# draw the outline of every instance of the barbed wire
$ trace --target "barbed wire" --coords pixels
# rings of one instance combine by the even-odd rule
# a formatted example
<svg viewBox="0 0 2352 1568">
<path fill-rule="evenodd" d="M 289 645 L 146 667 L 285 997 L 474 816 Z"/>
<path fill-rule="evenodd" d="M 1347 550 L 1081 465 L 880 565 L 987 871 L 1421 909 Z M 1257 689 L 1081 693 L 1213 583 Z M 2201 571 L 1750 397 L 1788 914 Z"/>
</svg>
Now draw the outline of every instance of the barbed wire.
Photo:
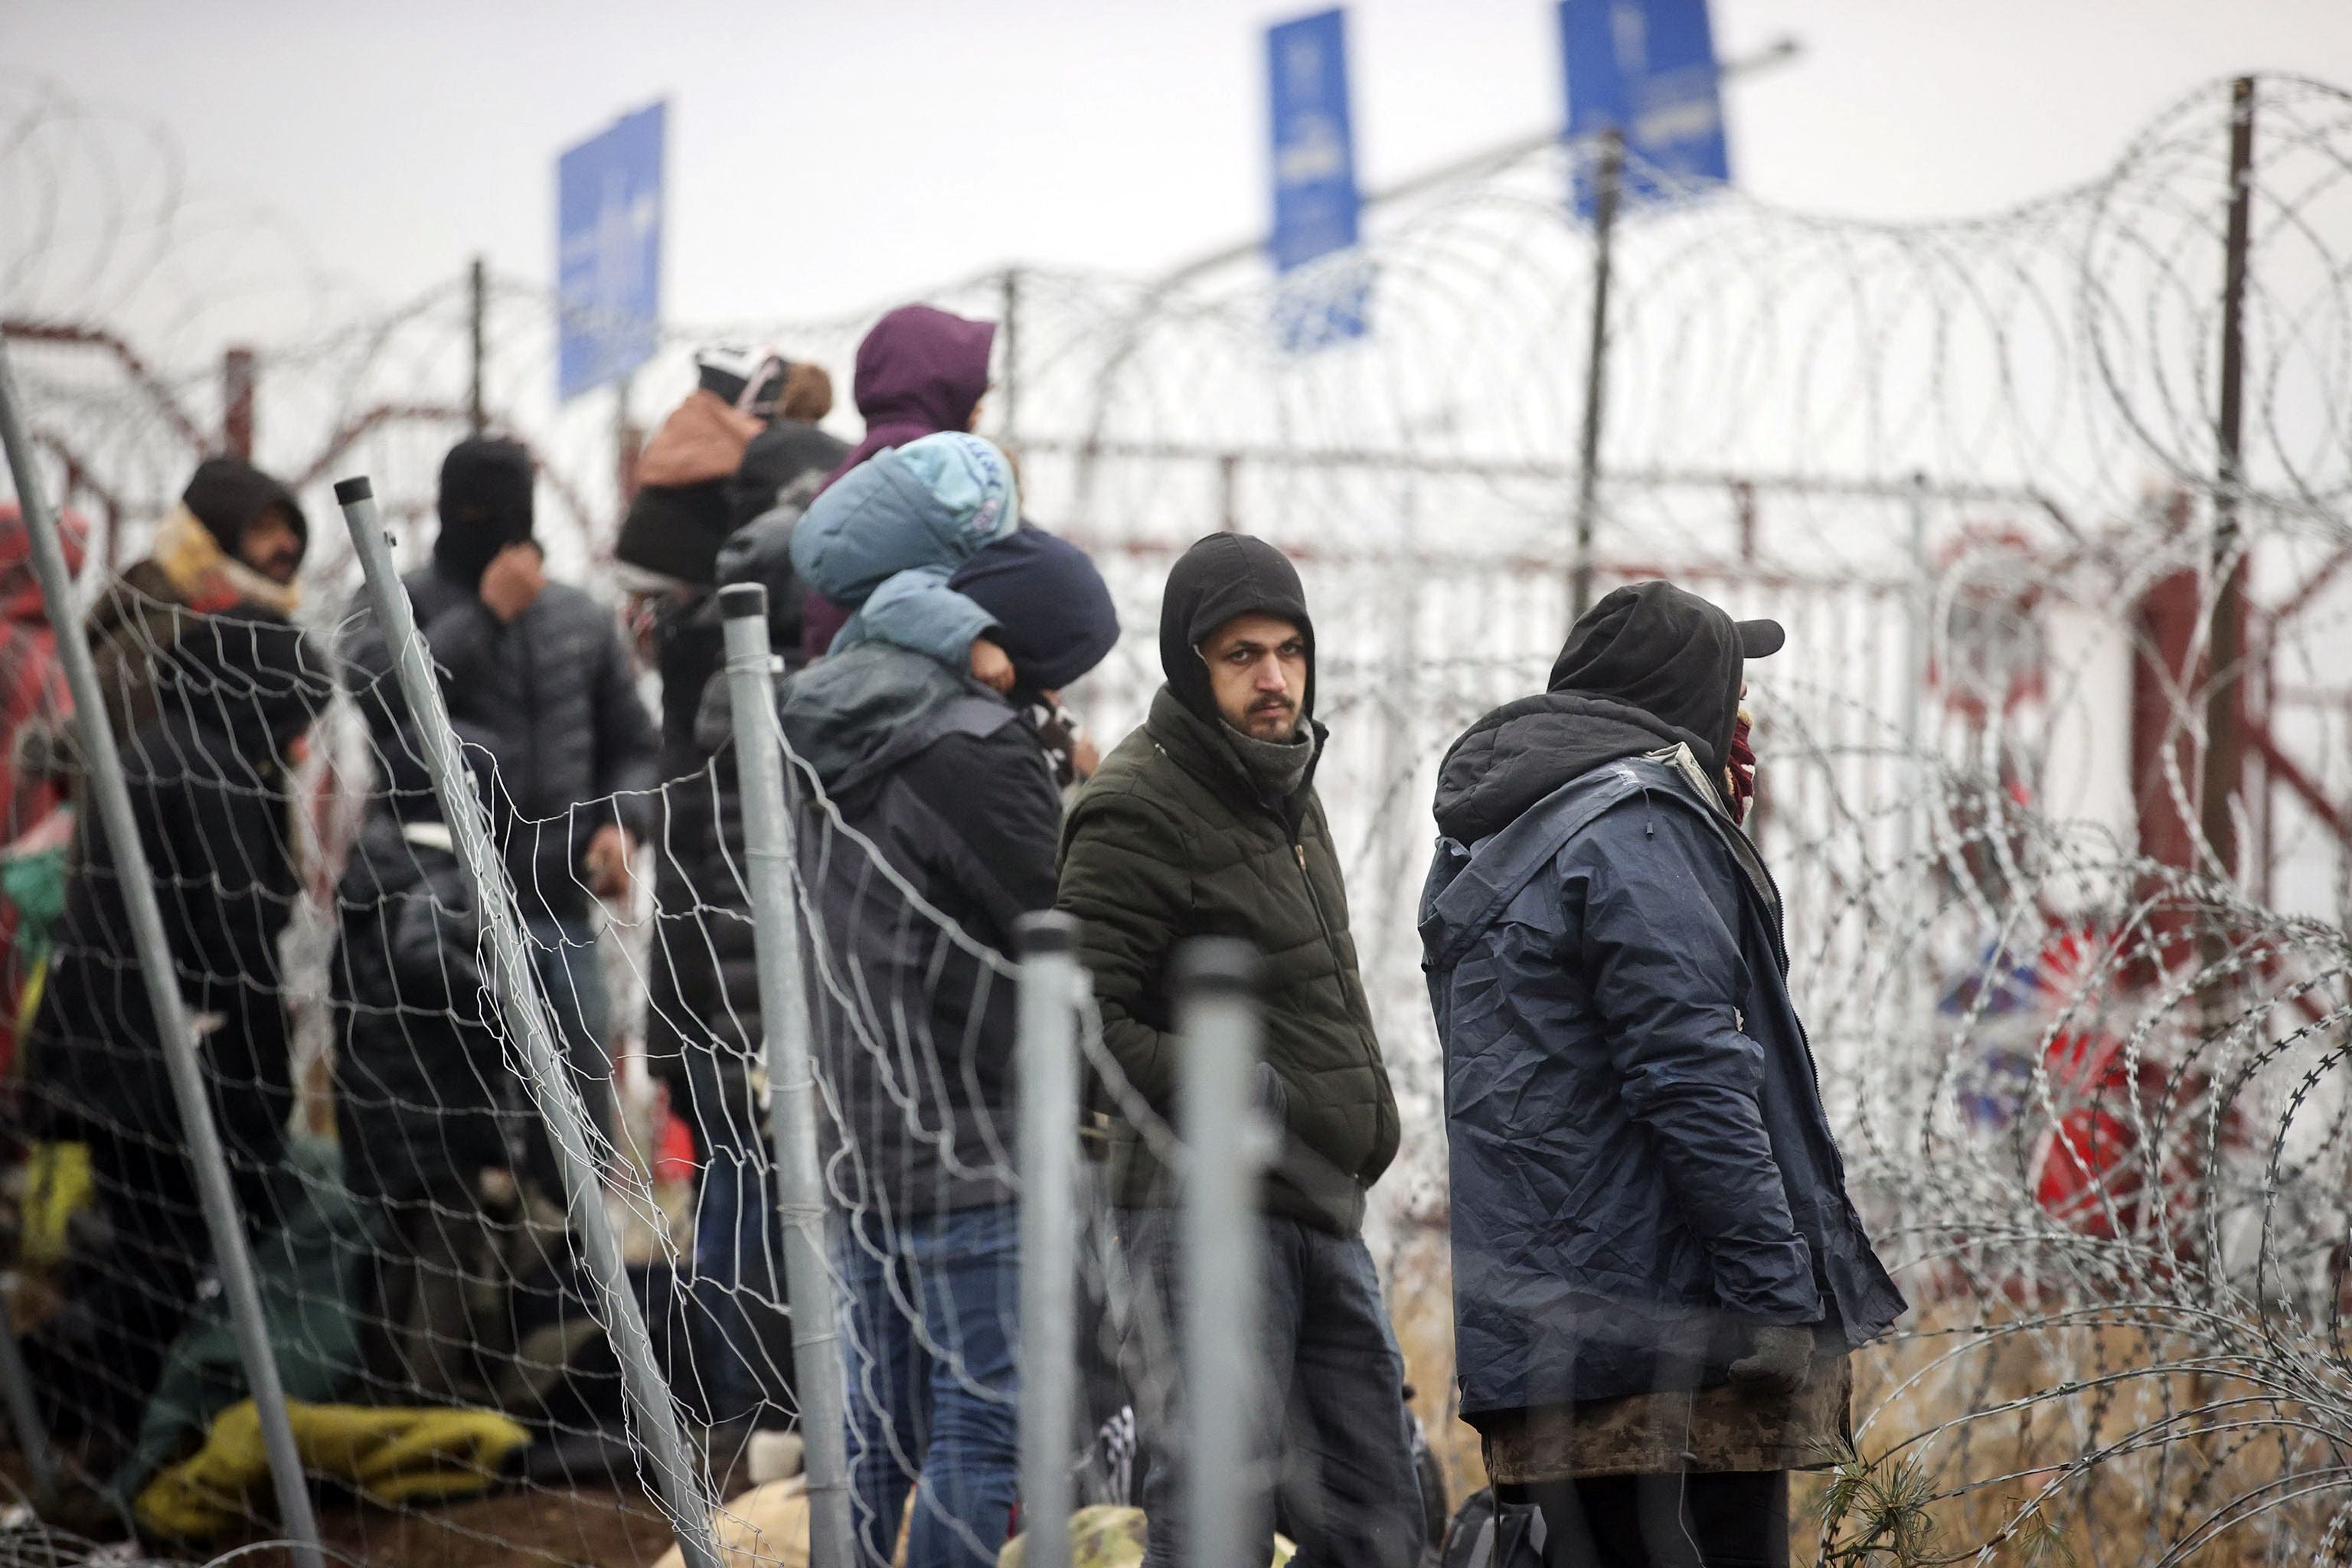
<svg viewBox="0 0 2352 1568">
<path fill-rule="evenodd" d="M 2345 1550 L 2347 1490 L 2346 1025 L 2351 1018 L 2352 615 L 2344 499 L 2352 484 L 2352 100 L 2326 84 L 2265 76 L 2256 94 L 2242 458 L 2225 474 L 2218 436 L 2231 108 L 2227 83 L 2190 94 L 2087 184 L 1974 222 L 1899 226 L 1823 220 L 1719 192 L 1642 211 L 1617 234 L 1596 564 L 1601 584 L 1663 574 L 1790 627 L 1788 652 L 1752 669 L 1764 784 L 1755 833 L 1788 891 L 1793 976 L 1864 1207 L 1916 1307 L 1859 1365 L 1857 1453 L 1822 1484 L 1825 1559 L 1907 1529 L 1921 1561 L 2064 1548 L 2084 1563 L 2178 1562 L 2221 1541 L 2243 1561 L 2309 1561 Z M 1019 454 L 1036 520 L 1095 551 L 1131 635 L 1073 698 L 1105 739 L 1133 727 L 1159 680 L 1150 637 L 1166 564 L 1197 534 L 1225 527 L 1266 536 L 1298 559 L 1315 609 L 1330 758 L 1321 776 L 1407 1141 L 1373 1216 L 1397 1314 L 1444 1314 L 1443 1102 L 1413 925 L 1437 759 L 1486 708 L 1538 688 L 1566 625 L 1592 242 L 1561 207 L 1579 153 L 1560 148 L 1373 215 L 1363 255 L 1270 285 L 1252 262 L 1155 285 L 1023 268 L 964 281 L 932 298 L 1004 324 L 987 428 Z M 293 268 L 295 308 L 260 346 L 259 454 L 304 483 L 369 471 L 418 561 L 440 453 L 465 428 L 471 300 L 457 280 L 378 311 Z M 0 304 L 11 319 L 109 330 L 223 283 L 167 144 L 45 89 L 7 100 L 0 192 L 29 191 L 0 260 Z M 216 317 L 201 312 L 139 346 L 152 385 L 84 343 L 18 343 L 28 399 L 88 504 L 114 496 L 127 562 L 196 456 Z M 485 369 L 491 424 L 528 437 L 551 481 L 557 571 L 598 577 L 618 510 L 611 400 L 553 403 L 554 303 L 541 287 L 494 279 Z M 908 1213 L 877 1201 L 839 1077 L 851 1060 L 887 1069 L 887 1120 L 938 1147 L 944 1081 L 917 1070 L 947 1047 L 860 991 L 870 955 L 833 948 L 803 859 L 798 900 L 844 1055 L 822 1069 L 835 1209 L 879 1227 L 834 1263 L 836 1292 L 904 1238 Z M 334 885 L 390 766 L 346 716 L 321 733 L 304 787 L 323 880 Z M 764 341 L 845 373 L 871 311 L 671 332 L 630 394 L 640 415 L 682 393 L 696 342 Z M 648 1180 L 617 1123 L 601 1147 L 635 1254 L 695 1288 L 695 1185 Z M 928 954 L 980 950 L 991 987 L 1011 973 L 821 803 L 810 827 Z M 646 991 L 648 945 L 741 918 L 740 867 L 683 910 L 638 897 L 595 938 L 615 995 Z M 1371 336 L 1298 356 L 1276 342 L 1276 296 L 1370 268 Z M 2223 855 L 2202 767 L 2216 676 L 2240 683 L 2253 734 Z M 1446 1334 L 1403 1321 L 1417 1387 L 1457 1497 L 1477 1475 L 1471 1444 L 1448 1435 Z M 284 993 L 323 998 L 334 931 L 399 900 L 320 900 L 296 915 Z M 539 1114 L 498 1021 L 455 1001 L 384 1016 L 488 1032 L 510 1139 Z M 1002 1397 L 898 1287 L 891 1314 L 977 1400 Z M 1113 1342 L 1136 1305 L 1107 1243 L 1087 1247 L 1085 1288 Z M 333 623 L 357 570 L 320 530 L 309 617 Z M 2240 565 L 2253 607 L 2243 648 L 2211 653 L 2215 604 Z M 771 1249 L 719 1293 L 773 1313 L 782 1273 Z M 559 1271 L 570 1243 L 520 1208 L 508 1228 Z M 310 1058 L 346 1072 L 326 1007 L 310 1003 Z M 756 1135 L 715 1162 L 772 1181 Z M 1017 1186 L 1005 1128 L 977 1174 Z M 436 1125 L 453 1111 L 432 1098 L 385 1104 Z M 594 1420 L 553 1415 L 546 1437 L 593 1437 Z M 473 1287 L 506 1278 L 479 1254 L 454 1276 Z M 422 1213 L 470 1223 L 478 1206 L 437 1200 Z"/>
</svg>

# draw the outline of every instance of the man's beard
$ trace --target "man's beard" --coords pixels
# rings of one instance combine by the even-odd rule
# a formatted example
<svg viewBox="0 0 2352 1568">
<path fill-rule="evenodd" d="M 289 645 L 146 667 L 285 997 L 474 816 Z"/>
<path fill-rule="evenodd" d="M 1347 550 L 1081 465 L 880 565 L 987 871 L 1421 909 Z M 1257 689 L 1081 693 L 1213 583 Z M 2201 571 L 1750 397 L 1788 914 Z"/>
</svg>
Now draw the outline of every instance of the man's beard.
<svg viewBox="0 0 2352 1568">
<path fill-rule="evenodd" d="M 1254 704 L 1245 713 L 1244 732 L 1256 739 L 1280 742 L 1293 737 L 1297 731 L 1297 706 L 1286 699 Z"/>
</svg>

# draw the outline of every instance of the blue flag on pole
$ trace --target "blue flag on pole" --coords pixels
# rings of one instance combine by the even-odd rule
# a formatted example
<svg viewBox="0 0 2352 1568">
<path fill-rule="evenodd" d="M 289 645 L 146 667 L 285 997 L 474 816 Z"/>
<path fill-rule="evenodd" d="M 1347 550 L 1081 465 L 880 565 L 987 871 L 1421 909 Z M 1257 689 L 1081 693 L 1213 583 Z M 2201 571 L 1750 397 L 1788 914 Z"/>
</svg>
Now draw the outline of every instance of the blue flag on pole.
<svg viewBox="0 0 2352 1568">
<path fill-rule="evenodd" d="M 1270 116 L 1273 221 L 1268 246 L 1277 273 L 1287 274 L 1359 244 L 1361 201 L 1356 175 L 1347 68 L 1344 10 L 1338 7 L 1268 27 L 1266 35 Z M 1276 289 L 1276 333 L 1284 347 L 1297 353 L 1365 334 L 1369 269 L 1355 264 L 1327 264 Z"/>
<path fill-rule="evenodd" d="M 658 346 L 666 103 L 657 101 L 562 153 L 558 161 L 557 288 L 559 315 L 558 396 L 564 401 L 617 379 L 650 359 Z"/>
<path fill-rule="evenodd" d="M 1659 200 L 1667 195 L 1655 175 L 1669 175 L 1677 187 L 1696 182 L 1727 183 L 1730 177 L 1707 0 L 1560 0 L 1559 9 L 1568 100 L 1567 136 L 1572 141 L 1613 126 L 1622 132 L 1628 159 L 1622 193 L 1628 201 Z M 1580 173 L 1572 196 L 1577 212 L 1588 219 L 1593 216 L 1594 195 Z"/>
</svg>

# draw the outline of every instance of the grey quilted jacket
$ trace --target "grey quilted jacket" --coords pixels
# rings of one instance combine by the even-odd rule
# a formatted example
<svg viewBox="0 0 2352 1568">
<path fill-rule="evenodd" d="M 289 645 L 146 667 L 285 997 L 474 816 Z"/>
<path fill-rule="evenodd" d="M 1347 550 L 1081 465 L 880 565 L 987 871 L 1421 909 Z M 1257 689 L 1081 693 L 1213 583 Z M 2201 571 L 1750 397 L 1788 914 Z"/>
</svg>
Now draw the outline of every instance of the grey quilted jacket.
<svg viewBox="0 0 2352 1568">
<path fill-rule="evenodd" d="M 650 828 L 658 769 L 657 738 L 611 612 L 580 589 L 552 582 L 513 622 L 501 624 L 475 593 L 427 565 L 404 577 L 418 626 L 436 663 L 451 719 L 457 727 L 487 732 L 513 818 L 504 829 L 505 858 L 526 918 L 578 918 L 591 902 L 581 858 L 598 826 L 616 821 L 642 841 Z M 354 694 L 368 720 L 381 771 L 395 789 L 422 783 L 421 759 L 387 646 L 362 596 L 349 613 L 343 647 Z"/>
</svg>

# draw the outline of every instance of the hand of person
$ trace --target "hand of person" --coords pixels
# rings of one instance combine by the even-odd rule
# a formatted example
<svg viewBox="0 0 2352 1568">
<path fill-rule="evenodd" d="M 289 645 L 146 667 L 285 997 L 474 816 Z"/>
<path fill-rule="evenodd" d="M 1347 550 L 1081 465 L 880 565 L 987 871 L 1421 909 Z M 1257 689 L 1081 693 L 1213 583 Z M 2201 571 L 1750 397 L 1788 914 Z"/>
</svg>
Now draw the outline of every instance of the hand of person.
<svg viewBox="0 0 2352 1568">
<path fill-rule="evenodd" d="M 1101 753 L 1099 748 L 1088 733 L 1081 730 L 1073 738 L 1071 751 L 1073 769 L 1080 780 L 1091 779 L 1101 766 Z"/>
<path fill-rule="evenodd" d="M 542 554 L 535 542 L 520 542 L 502 548 L 485 570 L 478 590 L 481 600 L 502 623 L 509 623 L 530 607 L 546 586 Z"/>
<path fill-rule="evenodd" d="M 1013 663 L 1002 647 L 984 637 L 974 640 L 971 648 L 970 672 L 974 679 L 1001 694 L 1012 691 L 1015 678 Z"/>
<path fill-rule="evenodd" d="M 1783 1395 L 1793 1394 L 1805 1381 L 1814 1351 L 1814 1332 L 1811 1327 L 1766 1324 L 1752 1329 L 1751 1353 L 1728 1364 L 1729 1378 L 1734 1384 L 1754 1393 Z"/>
<path fill-rule="evenodd" d="M 634 847 L 627 835 L 617 824 L 606 824 L 597 828 L 588 845 L 583 858 L 592 894 L 602 900 L 625 900 L 633 888 Z"/>
</svg>

